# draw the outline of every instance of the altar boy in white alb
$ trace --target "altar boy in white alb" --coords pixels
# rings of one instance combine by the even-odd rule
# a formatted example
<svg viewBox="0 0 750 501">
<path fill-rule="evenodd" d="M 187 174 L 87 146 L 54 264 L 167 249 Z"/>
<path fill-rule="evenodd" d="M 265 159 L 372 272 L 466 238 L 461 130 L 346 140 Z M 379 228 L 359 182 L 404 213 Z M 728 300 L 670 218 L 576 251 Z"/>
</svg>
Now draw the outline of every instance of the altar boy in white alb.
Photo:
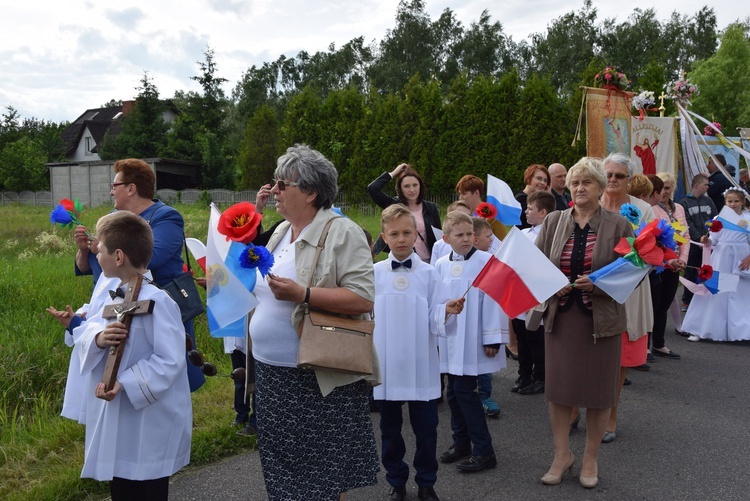
<svg viewBox="0 0 750 501">
<path fill-rule="evenodd" d="M 374 341 L 381 367 L 382 384 L 374 388 L 374 398 L 379 407 L 382 444 L 382 462 L 386 470 L 386 478 L 391 487 L 390 499 L 405 499 L 409 468 L 404 461 L 405 445 L 401 433 L 403 403 L 408 404 L 411 425 L 416 437 L 416 449 L 413 462 L 419 500 L 438 500 L 433 487 L 436 481 L 438 466 L 436 455 L 438 418 L 437 401 L 441 394 L 437 334 L 443 327 L 448 310 L 462 311 L 463 300 L 448 300 L 444 293 L 441 279 L 435 268 L 421 260 L 414 250 L 417 234 L 417 225 L 413 213 L 402 204 L 394 204 L 384 210 L 381 217 L 382 237 L 391 250 L 388 259 L 375 264 L 375 322 Z"/>
<path fill-rule="evenodd" d="M 496 459 L 482 404 L 477 391 L 477 375 L 495 373 L 504 366 L 504 358 L 496 356 L 502 343 L 507 343 L 507 334 L 503 335 L 501 318 L 506 318 L 501 312 L 497 303 L 478 289 L 470 286 L 492 255 L 474 248 L 473 222 L 470 216 L 454 211 L 446 216 L 443 226 L 443 239 L 451 245 L 452 251 L 437 261 L 436 267 L 442 278 L 446 292 L 451 297 L 460 297 L 467 291 L 464 311 L 456 316 L 455 322 L 446 324 L 446 338 L 440 338 L 440 356 L 441 372 L 448 373 L 447 399 L 451 412 L 451 426 L 453 434 L 453 444 L 440 458 L 443 463 L 452 463 L 469 457 L 456 465 L 461 471 L 474 472 L 496 466 Z"/>
<path fill-rule="evenodd" d="M 110 490 L 113 501 L 139 499 L 168 500 L 169 477 L 189 463 L 192 422 L 192 408 L 185 364 L 185 335 L 179 308 L 165 292 L 144 281 L 138 299 L 155 301 L 152 314 L 134 316 L 128 333 L 121 322 L 102 318 L 103 311 L 91 312 L 88 319 L 76 329 L 75 336 L 81 355 L 81 374 L 89 375 L 87 388 L 85 461 L 81 477 L 110 482 Z M 152 231 L 145 220 L 127 211 L 119 211 L 102 217 L 96 226 L 99 243 L 98 259 L 105 276 L 120 278 L 122 290 L 134 275 L 147 273 L 146 267 L 151 258 L 153 243 Z M 116 383 L 107 393 L 101 381 L 109 349 L 127 339 Z M 106 301 L 105 305 L 124 301 L 119 297 Z"/>
</svg>

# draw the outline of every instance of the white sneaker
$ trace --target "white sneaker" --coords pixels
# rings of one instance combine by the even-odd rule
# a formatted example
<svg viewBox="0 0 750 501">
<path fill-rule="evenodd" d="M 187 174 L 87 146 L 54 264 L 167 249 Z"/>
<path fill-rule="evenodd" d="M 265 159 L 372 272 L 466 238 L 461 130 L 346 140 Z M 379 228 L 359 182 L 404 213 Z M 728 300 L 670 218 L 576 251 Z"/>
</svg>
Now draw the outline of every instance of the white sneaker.
<svg viewBox="0 0 750 501">
<path fill-rule="evenodd" d="M 695 335 L 691 335 L 686 339 L 689 341 L 693 342 L 697 342 L 701 340 L 701 338 Z"/>
</svg>

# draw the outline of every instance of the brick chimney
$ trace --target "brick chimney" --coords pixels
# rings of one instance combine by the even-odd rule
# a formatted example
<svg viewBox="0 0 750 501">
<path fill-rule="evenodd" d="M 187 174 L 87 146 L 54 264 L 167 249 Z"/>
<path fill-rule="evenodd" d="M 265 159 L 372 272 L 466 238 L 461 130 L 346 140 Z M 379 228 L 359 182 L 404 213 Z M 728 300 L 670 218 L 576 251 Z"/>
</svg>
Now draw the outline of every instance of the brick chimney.
<svg viewBox="0 0 750 501">
<path fill-rule="evenodd" d="M 130 100 L 128 101 L 123 101 L 122 104 L 122 110 L 123 116 L 127 116 L 130 113 L 135 110 L 135 100 Z"/>
</svg>

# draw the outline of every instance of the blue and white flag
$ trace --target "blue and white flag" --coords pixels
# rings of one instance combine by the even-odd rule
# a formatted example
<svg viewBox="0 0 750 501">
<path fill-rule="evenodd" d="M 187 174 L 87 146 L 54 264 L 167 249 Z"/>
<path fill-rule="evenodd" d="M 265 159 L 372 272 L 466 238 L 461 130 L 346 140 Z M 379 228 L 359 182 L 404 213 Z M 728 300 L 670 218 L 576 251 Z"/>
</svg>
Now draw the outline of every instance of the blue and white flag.
<svg viewBox="0 0 750 501">
<path fill-rule="evenodd" d="M 487 202 L 491 204 L 496 208 L 498 213 L 496 219 L 502 223 L 509 226 L 516 226 L 521 224 L 521 204 L 516 200 L 512 191 L 508 184 L 492 175 L 488 175 L 487 188 Z"/>
<path fill-rule="evenodd" d="M 608 265 L 601 268 L 590 274 L 589 278 L 594 285 L 603 291 L 619 303 L 623 304 L 635 289 L 654 267 L 649 265 L 642 268 L 621 257 Z"/>
<path fill-rule="evenodd" d="M 251 291 L 254 287 L 257 270 L 253 269 L 251 274 L 248 270 L 240 271 L 239 254 L 245 246 L 239 243 L 227 241 L 225 237 L 218 232 L 218 224 L 221 213 L 212 202 L 206 249 L 207 299 L 207 308 L 208 326 L 212 337 L 244 337 L 245 331 L 246 316 L 259 303 Z M 237 277 L 235 273 L 239 273 L 243 276 L 243 280 Z"/>
</svg>

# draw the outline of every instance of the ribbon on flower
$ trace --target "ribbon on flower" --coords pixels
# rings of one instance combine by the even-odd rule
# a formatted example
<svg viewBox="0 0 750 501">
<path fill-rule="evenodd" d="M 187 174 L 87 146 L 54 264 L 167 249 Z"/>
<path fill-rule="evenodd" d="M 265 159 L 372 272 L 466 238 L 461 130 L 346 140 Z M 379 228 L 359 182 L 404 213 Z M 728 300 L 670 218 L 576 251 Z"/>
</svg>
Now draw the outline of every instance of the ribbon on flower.
<svg viewBox="0 0 750 501">
<path fill-rule="evenodd" d="M 647 115 L 646 116 L 646 111 L 648 111 L 655 112 L 660 110 L 657 108 L 639 108 L 638 111 L 639 111 L 639 115 L 638 120 L 643 121 Z"/>
<path fill-rule="evenodd" d="M 665 262 L 677 258 L 676 253 L 669 247 L 675 245 L 673 238 L 669 243 L 669 236 L 665 234 L 663 239 L 659 239 L 665 233 L 664 226 L 660 225 L 660 219 L 655 219 L 641 228 L 636 237 L 623 237 L 613 249 L 634 265 L 642 268 L 648 265 L 656 266 L 657 272 L 663 271 Z"/>
</svg>

